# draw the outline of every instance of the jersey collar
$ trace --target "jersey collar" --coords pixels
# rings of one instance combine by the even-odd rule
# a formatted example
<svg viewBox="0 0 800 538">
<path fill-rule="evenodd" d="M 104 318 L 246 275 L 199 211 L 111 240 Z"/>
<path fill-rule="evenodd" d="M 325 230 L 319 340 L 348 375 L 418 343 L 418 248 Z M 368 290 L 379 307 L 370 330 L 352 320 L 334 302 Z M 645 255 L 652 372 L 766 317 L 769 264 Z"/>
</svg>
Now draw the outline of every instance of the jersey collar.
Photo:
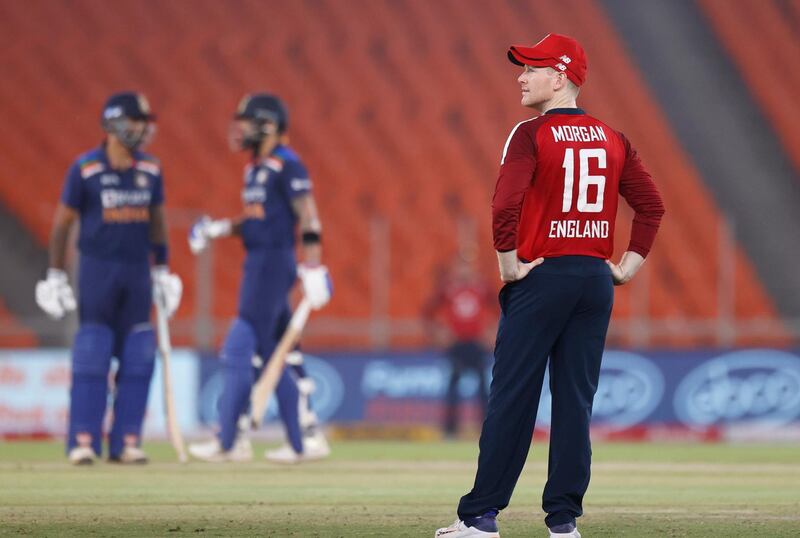
<svg viewBox="0 0 800 538">
<path fill-rule="evenodd" d="M 558 114 L 579 115 L 584 115 L 585 111 L 580 108 L 555 108 L 547 111 L 546 114 Z"/>
<path fill-rule="evenodd" d="M 107 153 L 107 143 L 104 139 L 97 148 L 100 162 L 102 162 L 107 170 L 112 171 L 119 174 L 123 174 L 130 170 L 135 169 L 138 161 L 140 161 L 143 154 L 140 150 L 136 150 L 131 153 L 132 160 L 132 164 L 130 168 L 123 170 L 116 169 L 112 167 Z"/>
</svg>

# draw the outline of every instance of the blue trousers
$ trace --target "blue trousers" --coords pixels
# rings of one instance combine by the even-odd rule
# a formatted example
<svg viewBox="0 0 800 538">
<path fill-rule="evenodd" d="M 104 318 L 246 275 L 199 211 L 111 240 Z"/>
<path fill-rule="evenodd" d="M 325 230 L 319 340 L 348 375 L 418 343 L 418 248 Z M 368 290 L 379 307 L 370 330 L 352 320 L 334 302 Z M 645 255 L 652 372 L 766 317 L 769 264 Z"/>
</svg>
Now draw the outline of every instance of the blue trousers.
<svg viewBox="0 0 800 538">
<path fill-rule="evenodd" d="M 72 382 L 70 404 L 70 419 L 67 449 L 77 446 L 76 434 L 89 433 L 92 437 L 92 445 L 96 453 L 101 454 L 102 424 L 108 400 L 108 377 L 112 355 L 119 360 L 114 403 L 114 421 L 109 437 L 109 452 L 111 457 L 116 457 L 122 452 L 124 435 L 140 435 L 155 358 L 155 338 L 149 322 L 151 303 L 151 283 L 149 263 L 146 259 L 139 263 L 105 260 L 82 254 L 80 258 L 78 296 L 80 326 L 75 336 L 72 357 Z"/>
<path fill-rule="evenodd" d="M 149 261 L 138 263 L 111 261 L 82 255 L 79 262 L 78 285 L 79 320 L 81 324 L 96 323 L 108 326 L 114 334 L 114 356 L 120 358 L 126 337 L 134 326 L 150 322 L 150 314 L 152 302 L 152 293 Z"/>
<path fill-rule="evenodd" d="M 235 441 L 237 430 L 237 422 L 241 414 L 246 413 L 249 405 L 250 392 L 255 379 L 255 373 L 252 364 L 252 355 L 257 352 L 264 360 L 269 359 L 291 315 L 288 296 L 296 278 L 296 263 L 293 249 L 264 249 L 248 251 L 244 264 L 244 272 L 239 299 L 239 317 L 232 325 L 223 345 L 222 360 L 224 368 L 225 384 L 218 406 L 220 421 L 220 441 L 224 449 L 230 449 Z M 286 388 L 289 381 L 285 373 L 278 387 L 279 392 Z"/>
<path fill-rule="evenodd" d="M 487 412 L 481 433 L 478 468 L 473 489 L 461 499 L 458 509 L 459 518 L 479 516 L 492 509 L 501 510 L 507 506 L 529 452 L 548 358 L 552 399 L 551 434 L 547 482 L 544 489 L 542 506 L 547 515 L 545 521 L 549 527 L 572 522 L 582 514 L 582 500 L 590 480 L 591 448 L 589 430 L 593 399 L 597 388 L 604 345 L 613 303 L 613 282 L 604 260 L 581 256 L 565 256 L 547 259 L 524 279 L 504 286 L 499 296 L 502 313 L 497 334 L 494 366 Z"/>
</svg>

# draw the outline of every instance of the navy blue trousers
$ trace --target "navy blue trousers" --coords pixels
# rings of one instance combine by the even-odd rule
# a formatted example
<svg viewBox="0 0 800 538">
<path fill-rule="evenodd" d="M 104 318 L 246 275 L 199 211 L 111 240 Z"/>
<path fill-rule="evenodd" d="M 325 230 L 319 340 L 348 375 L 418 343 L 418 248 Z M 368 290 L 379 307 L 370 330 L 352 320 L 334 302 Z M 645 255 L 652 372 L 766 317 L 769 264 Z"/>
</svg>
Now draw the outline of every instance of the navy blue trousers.
<svg viewBox="0 0 800 538">
<path fill-rule="evenodd" d="M 444 431 L 446 435 L 454 435 L 458 430 L 459 399 L 460 401 L 459 386 L 462 374 L 473 371 L 477 374 L 479 382 L 478 387 L 478 393 L 481 415 L 481 420 L 485 414 L 488 401 L 488 393 L 486 381 L 486 370 L 488 349 L 477 340 L 458 340 L 448 348 L 446 353 L 450 361 L 451 373 L 445 400 L 445 408 Z"/>
<path fill-rule="evenodd" d="M 246 412 L 250 401 L 250 393 L 256 376 L 252 364 L 253 353 L 257 353 L 265 360 L 269 359 L 291 315 L 289 295 L 296 278 L 296 261 L 293 249 L 264 249 L 248 251 L 244 264 L 244 273 L 239 296 L 239 317 L 232 326 L 223 345 L 222 359 L 224 368 L 225 385 L 218 403 L 220 426 L 220 440 L 224 449 L 229 450 L 236 441 L 238 417 Z M 302 450 L 299 423 L 296 419 L 291 421 L 290 438 L 294 439 L 297 450 Z M 281 392 L 287 382 L 282 376 L 277 392 Z M 281 413 L 288 412 L 287 406 L 281 406 Z M 296 416 L 296 401 L 293 407 Z"/>
<path fill-rule="evenodd" d="M 121 358 L 125 338 L 134 326 L 149 323 L 152 300 L 150 268 L 149 261 L 145 260 L 139 263 L 105 260 L 81 254 L 79 263 L 78 282 L 79 280 L 78 308 L 80 324 L 98 323 L 109 327 L 114 333 L 114 356 Z"/>
<path fill-rule="evenodd" d="M 497 334 L 493 372 L 487 413 L 482 429 L 477 473 L 473 489 L 461 499 L 457 512 L 461 519 L 482 514 L 491 509 L 501 510 L 507 506 L 529 452 L 548 358 L 552 399 L 551 433 L 547 482 L 544 489 L 542 507 L 547 514 L 545 521 L 549 527 L 572 522 L 582 514 L 582 500 L 589 484 L 591 455 L 589 428 L 593 400 L 597 387 L 602 355 L 613 302 L 613 285 L 609 270 L 603 259 L 580 256 L 566 256 L 547 259 L 524 279 L 504 286 L 499 296 L 502 313 Z"/>
<path fill-rule="evenodd" d="M 108 377 L 112 356 L 117 358 L 119 366 L 116 375 L 113 422 L 109 437 L 109 456 L 118 457 L 123 449 L 125 436 L 134 435 L 141 438 L 141 431 L 155 359 L 155 336 L 149 322 L 151 305 L 151 282 L 149 262 L 145 259 L 138 262 L 115 261 L 96 258 L 84 254 L 80 257 L 78 297 L 80 326 L 75 336 L 72 354 L 72 379 L 67 450 L 76 446 L 78 433 L 89 433 L 92 437 L 92 446 L 97 454 L 101 454 L 102 424 L 108 401 Z"/>
</svg>

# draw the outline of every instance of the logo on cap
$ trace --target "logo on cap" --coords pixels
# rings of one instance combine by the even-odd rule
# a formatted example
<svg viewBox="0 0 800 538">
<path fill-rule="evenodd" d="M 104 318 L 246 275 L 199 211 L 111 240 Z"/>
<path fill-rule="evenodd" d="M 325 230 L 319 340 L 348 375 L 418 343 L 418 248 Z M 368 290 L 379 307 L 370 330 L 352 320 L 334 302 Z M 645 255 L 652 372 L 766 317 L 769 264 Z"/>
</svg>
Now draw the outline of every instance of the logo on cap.
<svg viewBox="0 0 800 538">
<path fill-rule="evenodd" d="M 245 111 L 250 100 L 251 100 L 251 96 L 248 94 L 243 97 L 240 101 L 237 110 L 238 114 L 244 114 Z"/>
<path fill-rule="evenodd" d="M 112 106 L 105 109 L 104 114 L 104 118 L 111 119 L 121 117 L 125 114 L 122 106 Z"/>
<path fill-rule="evenodd" d="M 137 100 L 139 108 L 141 113 L 145 115 L 150 115 L 151 111 L 149 103 L 146 97 L 142 94 L 137 94 Z"/>
</svg>

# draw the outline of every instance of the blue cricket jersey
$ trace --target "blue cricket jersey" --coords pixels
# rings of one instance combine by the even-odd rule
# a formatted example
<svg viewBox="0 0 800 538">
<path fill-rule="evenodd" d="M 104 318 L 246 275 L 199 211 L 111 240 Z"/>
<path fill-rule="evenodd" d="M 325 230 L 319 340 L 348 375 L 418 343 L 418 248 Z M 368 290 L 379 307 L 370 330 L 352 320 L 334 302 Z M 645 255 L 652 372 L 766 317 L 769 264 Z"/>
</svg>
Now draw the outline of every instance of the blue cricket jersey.
<svg viewBox="0 0 800 538">
<path fill-rule="evenodd" d="M 306 169 L 295 152 L 286 146 L 280 145 L 267 157 L 245 167 L 243 196 L 244 218 L 241 231 L 244 244 L 248 251 L 266 248 L 294 248 L 297 218 L 291 205 L 292 199 L 311 192 L 311 183 Z"/>
<path fill-rule="evenodd" d="M 103 146 L 80 155 L 68 171 L 61 197 L 63 203 L 80 213 L 80 230 L 78 246 L 81 253 L 98 258 L 118 261 L 135 262 L 147 261 L 150 253 L 150 208 L 163 204 L 164 198 L 160 165 L 157 159 L 142 152 L 134 152 L 134 165 L 125 171 L 115 170 L 110 166 Z"/>
</svg>

